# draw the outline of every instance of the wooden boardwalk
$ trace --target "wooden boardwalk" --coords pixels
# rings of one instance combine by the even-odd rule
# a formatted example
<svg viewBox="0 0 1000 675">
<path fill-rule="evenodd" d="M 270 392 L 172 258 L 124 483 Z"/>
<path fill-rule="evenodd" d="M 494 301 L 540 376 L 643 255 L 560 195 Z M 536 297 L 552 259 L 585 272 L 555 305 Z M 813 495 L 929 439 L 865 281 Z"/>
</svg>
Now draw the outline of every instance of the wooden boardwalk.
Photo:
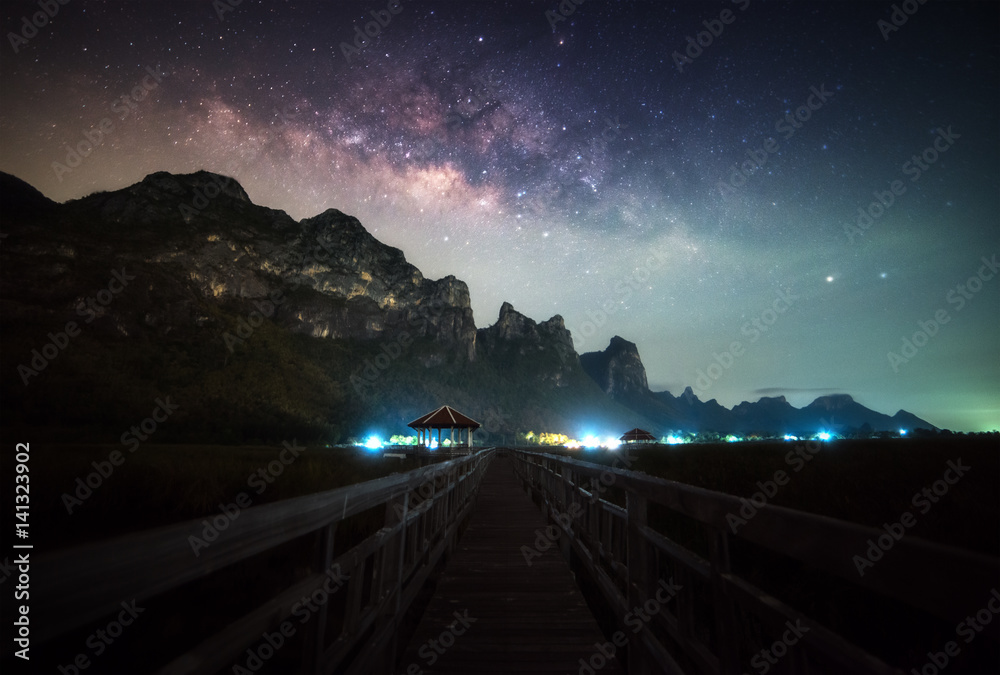
<svg viewBox="0 0 1000 675">
<path fill-rule="evenodd" d="M 863 552 L 886 531 L 766 504 L 735 532 L 729 520 L 747 506 L 745 499 L 615 467 L 519 449 L 489 449 L 367 482 L 246 508 L 204 547 L 193 551 L 192 540 L 207 527 L 204 517 L 46 553 L 33 560 L 32 638 L 46 646 L 40 669 L 55 673 L 61 653 L 73 654 L 85 634 L 110 625 L 124 601 L 162 603 L 129 634 L 135 648 L 114 652 L 134 661 L 127 670 L 182 675 L 248 670 L 251 655 L 269 672 L 372 674 L 476 673 L 598 675 L 622 672 L 621 656 L 605 659 L 610 649 L 559 550 L 570 548 L 588 579 L 587 592 L 606 609 L 601 625 L 628 644 L 628 666 L 632 673 L 748 673 L 757 655 L 785 653 L 776 672 L 865 672 L 898 675 L 915 664 L 891 664 L 733 572 L 729 548 L 749 544 L 771 552 L 760 564 L 798 565 L 828 576 L 835 589 L 869 595 L 842 606 L 841 626 L 872 607 L 891 630 L 895 616 L 907 627 L 912 608 L 921 613 L 919 631 L 937 634 L 991 609 L 1000 561 L 996 557 L 907 536 L 861 577 L 850 552 Z M 225 590 L 203 601 L 194 597 L 222 578 L 226 588 L 243 579 L 251 585 L 272 559 L 287 561 L 295 541 L 314 551 L 315 562 L 297 569 L 290 584 L 244 600 L 225 618 L 219 611 Z M 962 648 L 960 670 L 998 672 L 995 649 L 1000 623 L 982 620 L 987 635 Z M 449 549 L 453 552 L 408 644 L 397 644 L 402 625 L 412 626 L 411 607 Z M 700 531 L 708 552 L 688 549 L 665 534 L 670 513 Z M 206 612 L 218 617 L 213 630 L 178 632 L 164 644 L 163 625 L 184 626 Z M 547 530 L 558 541 L 527 563 L 523 552 Z M 343 542 L 336 535 L 341 522 L 349 533 L 363 518 L 368 536 Z M 545 513 L 572 514 L 571 522 L 549 527 L 536 503 L 545 504 Z M 291 628 L 301 649 L 273 647 Z M 624 496 L 625 506 L 600 497 L 604 485 Z M 891 645 L 887 650 L 894 663 L 903 652 Z M 175 590 L 187 601 L 165 600 Z M 456 544 L 461 522 L 470 526 Z"/>
<path fill-rule="evenodd" d="M 546 523 L 538 507 L 531 501 L 516 478 L 510 458 L 500 457 L 493 462 L 483 479 L 470 524 L 438 582 L 437 588 L 395 672 L 400 673 L 453 673 L 463 675 L 474 673 L 537 674 L 545 673 L 574 674 L 580 670 L 580 659 L 588 660 L 596 651 L 595 644 L 606 641 L 555 543 L 528 566 L 520 547 L 532 547 L 537 536 L 536 529 L 544 530 Z M 602 675 L 623 673 L 616 657 L 599 670 Z"/>
</svg>

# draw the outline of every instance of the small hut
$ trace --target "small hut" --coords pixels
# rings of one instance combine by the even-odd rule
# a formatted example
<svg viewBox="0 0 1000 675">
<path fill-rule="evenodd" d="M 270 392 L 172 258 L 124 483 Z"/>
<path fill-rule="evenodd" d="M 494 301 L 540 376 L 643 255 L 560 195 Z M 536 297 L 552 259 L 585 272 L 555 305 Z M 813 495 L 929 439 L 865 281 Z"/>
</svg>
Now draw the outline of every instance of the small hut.
<svg viewBox="0 0 1000 675">
<path fill-rule="evenodd" d="M 628 444 L 642 444 L 655 443 L 657 439 L 649 432 L 638 428 L 634 428 L 621 436 L 619 440 L 623 443 Z"/>
<path fill-rule="evenodd" d="M 408 426 L 416 430 L 418 434 L 418 446 L 428 447 L 433 437 L 433 430 L 437 429 L 437 439 L 439 448 L 442 442 L 442 429 L 450 429 L 449 437 L 451 446 L 456 447 L 455 430 L 459 430 L 457 447 L 473 447 L 473 432 L 481 427 L 480 423 L 446 405 L 445 405 L 409 423 Z M 466 442 L 462 444 L 462 429 L 466 430 Z"/>
</svg>

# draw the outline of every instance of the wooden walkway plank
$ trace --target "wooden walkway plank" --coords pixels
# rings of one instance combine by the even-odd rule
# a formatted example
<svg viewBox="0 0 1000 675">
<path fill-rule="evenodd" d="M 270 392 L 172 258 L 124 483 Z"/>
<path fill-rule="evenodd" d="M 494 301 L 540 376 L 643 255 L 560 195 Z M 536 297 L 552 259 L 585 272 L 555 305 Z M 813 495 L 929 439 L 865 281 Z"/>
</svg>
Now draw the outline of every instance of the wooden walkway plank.
<svg viewBox="0 0 1000 675">
<path fill-rule="evenodd" d="M 496 673 L 540 674 L 544 673 L 575 674 L 580 670 L 580 659 L 589 660 L 596 651 L 595 643 L 607 643 L 555 543 L 528 565 L 520 548 L 533 546 L 539 529 L 545 529 L 545 518 L 523 490 L 514 474 L 510 458 L 496 458 L 483 480 L 469 526 L 438 582 L 437 588 L 396 670 L 400 675 Z M 616 657 L 599 670 L 602 675 L 623 672 Z"/>
</svg>

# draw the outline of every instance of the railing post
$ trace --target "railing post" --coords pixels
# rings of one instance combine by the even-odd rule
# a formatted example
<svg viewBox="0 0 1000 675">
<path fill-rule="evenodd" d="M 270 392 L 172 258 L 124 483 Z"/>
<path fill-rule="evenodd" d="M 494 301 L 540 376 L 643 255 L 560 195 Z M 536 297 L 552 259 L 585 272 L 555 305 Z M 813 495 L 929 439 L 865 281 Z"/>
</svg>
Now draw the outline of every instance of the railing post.
<svg viewBox="0 0 1000 675">
<path fill-rule="evenodd" d="M 718 643 L 716 651 L 721 672 L 740 672 L 738 636 L 732 595 L 722 575 L 731 572 L 728 542 L 728 534 L 723 530 L 707 527 L 709 537 L 711 565 L 710 582 L 712 590 L 716 631 Z"/>
<path fill-rule="evenodd" d="M 400 617 L 403 555 L 405 550 L 406 529 L 405 524 L 382 545 L 378 566 L 379 576 L 375 585 L 379 591 L 375 603 L 381 603 L 388 594 L 395 594 L 394 602 L 387 604 L 383 614 L 375 621 L 375 635 L 379 635 L 388 624 L 393 625 L 385 644 L 381 645 L 381 653 L 375 657 L 375 663 L 379 664 L 379 671 L 391 670 L 394 666 L 397 648 L 397 627 Z M 386 502 L 386 510 L 384 524 L 385 528 L 392 528 L 401 523 L 405 523 L 408 512 L 410 488 L 408 488 L 403 494 Z"/>
<path fill-rule="evenodd" d="M 455 522 L 465 500 L 459 480 L 461 472 L 464 471 L 469 480 L 475 482 L 476 480 L 478 465 L 482 462 L 476 461 L 470 462 L 447 472 L 446 477 L 444 505 L 445 510 L 444 525 L 448 529 Z M 449 558 L 453 555 L 457 543 L 458 529 L 457 526 L 449 538 L 446 544 L 445 556 Z"/>
<path fill-rule="evenodd" d="M 640 530 L 647 525 L 648 515 L 648 503 L 646 498 L 627 489 L 626 494 L 627 526 L 626 545 L 628 578 L 627 595 L 630 608 L 642 606 L 649 597 L 649 593 L 652 583 L 650 568 L 651 559 L 647 543 Z M 628 675 L 647 675 L 651 672 L 649 660 L 642 643 L 640 635 L 633 635 L 629 638 L 628 659 Z"/>
<path fill-rule="evenodd" d="M 364 606 L 363 590 L 365 585 L 365 569 L 367 565 L 367 559 L 355 555 L 348 580 L 346 605 L 342 629 L 342 634 L 346 639 L 355 636 L 359 628 L 361 613 Z"/>
<path fill-rule="evenodd" d="M 570 506 L 572 502 L 572 488 L 574 473 L 570 470 L 564 468 L 562 479 L 562 503 L 559 507 L 567 518 L 572 510 Z M 566 533 L 561 536 L 559 541 L 560 549 L 564 559 L 569 563 L 571 562 L 571 555 L 572 547 L 569 533 Z M 569 527 L 573 529 L 575 534 L 579 532 L 579 528 L 574 526 L 573 520 L 569 519 Z"/>
<path fill-rule="evenodd" d="M 325 637 L 328 619 L 329 603 L 323 603 L 319 608 L 315 629 L 311 631 L 307 639 L 307 646 L 303 653 L 304 667 L 307 672 L 321 673 L 323 666 L 325 647 Z M 318 549 L 317 562 L 320 574 L 328 573 L 333 560 L 335 535 L 338 523 L 335 522 L 318 531 Z M 312 646 L 308 645 L 311 640 Z"/>
</svg>

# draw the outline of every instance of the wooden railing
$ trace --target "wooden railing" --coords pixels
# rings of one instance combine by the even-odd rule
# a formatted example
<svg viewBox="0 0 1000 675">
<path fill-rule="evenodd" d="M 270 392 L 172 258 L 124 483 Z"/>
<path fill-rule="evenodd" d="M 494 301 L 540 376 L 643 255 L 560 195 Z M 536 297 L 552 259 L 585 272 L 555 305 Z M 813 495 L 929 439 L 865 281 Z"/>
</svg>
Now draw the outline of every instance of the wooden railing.
<svg viewBox="0 0 1000 675">
<path fill-rule="evenodd" d="M 786 559 L 798 562 L 955 623 L 974 612 L 997 584 L 1000 559 L 905 536 L 895 542 L 892 551 L 860 577 L 851 556 L 864 550 L 885 531 L 766 504 L 733 535 L 726 518 L 744 506 L 737 497 L 625 470 L 539 453 L 509 450 L 519 477 L 558 531 L 562 554 L 583 566 L 612 614 L 616 627 L 628 637 L 628 673 L 755 673 L 749 658 L 788 630 L 789 625 L 807 626 L 777 672 L 900 672 L 834 632 L 731 572 L 730 545 L 734 537 L 764 547 Z M 691 520 L 705 534 L 709 552 L 708 559 L 649 526 L 651 503 Z M 656 598 L 655 614 L 639 621 L 634 610 Z M 672 598 L 659 584 L 667 575 L 681 588 Z M 605 498 L 613 494 L 624 497 L 624 507 Z M 756 622 L 756 635 L 748 636 L 747 624 Z"/>
<path fill-rule="evenodd" d="M 253 556 L 263 555 L 294 539 L 308 535 L 317 536 L 321 560 L 314 573 L 281 592 L 163 667 L 161 673 L 212 673 L 233 663 L 243 650 L 288 618 L 299 600 L 330 584 L 327 572 L 335 569 L 346 597 L 343 616 L 336 617 L 342 629 L 331 643 L 327 638 L 332 603 L 324 603 L 312 618 L 311 635 L 297 672 L 333 673 L 391 672 L 396 649 L 396 633 L 403 615 L 442 556 L 455 546 L 458 528 L 471 511 L 479 484 L 496 451 L 484 448 L 475 454 L 385 478 L 243 510 L 210 545 L 194 556 L 188 537 L 202 530 L 201 519 L 58 552 L 39 559 L 33 569 L 40 584 L 32 615 L 38 609 L 35 639 L 40 644 L 118 611 L 123 598 L 142 602 Z M 360 543 L 334 557 L 334 536 L 339 522 L 381 506 L 385 511 L 384 525 Z"/>
</svg>

